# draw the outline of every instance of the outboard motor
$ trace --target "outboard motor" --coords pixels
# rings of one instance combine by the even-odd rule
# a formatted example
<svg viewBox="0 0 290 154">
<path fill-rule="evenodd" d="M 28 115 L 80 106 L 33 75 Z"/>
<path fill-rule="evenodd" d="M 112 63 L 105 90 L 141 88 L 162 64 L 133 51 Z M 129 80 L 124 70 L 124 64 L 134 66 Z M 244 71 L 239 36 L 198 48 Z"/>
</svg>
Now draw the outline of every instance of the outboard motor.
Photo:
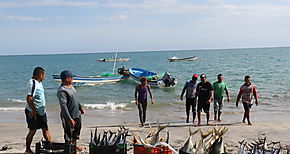
<svg viewBox="0 0 290 154">
<path fill-rule="evenodd" d="M 163 83 L 164 81 L 165 87 L 174 86 L 175 84 L 175 78 L 173 78 L 170 74 L 166 72 L 162 78 Z"/>
<path fill-rule="evenodd" d="M 118 74 L 126 76 L 127 75 L 129 75 L 128 69 L 127 71 L 124 66 L 120 68 L 118 68 Z"/>
</svg>

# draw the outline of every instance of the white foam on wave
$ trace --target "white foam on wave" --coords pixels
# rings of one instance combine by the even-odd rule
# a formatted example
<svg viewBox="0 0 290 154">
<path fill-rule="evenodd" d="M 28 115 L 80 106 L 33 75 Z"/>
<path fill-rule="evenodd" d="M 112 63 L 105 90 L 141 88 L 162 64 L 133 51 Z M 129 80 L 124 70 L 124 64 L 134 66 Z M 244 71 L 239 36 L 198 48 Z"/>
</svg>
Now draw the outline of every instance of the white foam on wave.
<svg viewBox="0 0 290 154">
<path fill-rule="evenodd" d="M 8 101 L 20 103 L 26 103 L 26 101 L 25 100 L 15 99 L 7 99 Z"/>
<path fill-rule="evenodd" d="M 129 109 L 125 107 L 128 105 L 125 103 L 117 103 L 117 104 L 113 102 L 108 102 L 105 104 L 84 104 L 84 107 L 87 109 L 94 109 L 101 110 L 105 109 L 109 110 L 124 109 Z"/>
<path fill-rule="evenodd" d="M 0 111 L 22 111 L 26 108 L 23 107 L 0 107 Z"/>
</svg>

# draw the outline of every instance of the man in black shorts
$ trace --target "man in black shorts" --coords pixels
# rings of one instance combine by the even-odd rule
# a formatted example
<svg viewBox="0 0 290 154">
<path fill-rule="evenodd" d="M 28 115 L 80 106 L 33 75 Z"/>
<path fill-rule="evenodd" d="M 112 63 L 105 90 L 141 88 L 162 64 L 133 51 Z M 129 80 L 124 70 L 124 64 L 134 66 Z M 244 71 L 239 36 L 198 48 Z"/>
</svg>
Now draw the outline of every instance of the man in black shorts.
<svg viewBox="0 0 290 154">
<path fill-rule="evenodd" d="M 64 131 L 64 139 L 66 143 L 76 143 L 77 139 L 78 141 L 81 129 L 81 114 L 84 114 L 84 110 L 79 102 L 75 88 L 72 85 L 73 77 L 76 75 L 74 75 L 69 71 L 63 71 L 61 74 L 61 78 L 62 82 L 60 87 L 58 88 L 57 95 L 59 102 L 61 110 L 61 118 Z M 76 147 L 78 151 L 82 151 L 82 149 L 80 146 L 76 146 Z"/>
<path fill-rule="evenodd" d="M 44 69 L 40 67 L 36 67 L 33 72 L 33 78 L 28 81 L 27 86 L 27 94 L 26 98 L 27 104 L 25 110 L 26 120 L 28 125 L 29 131 L 26 138 L 26 147 L 25 154 L 34 154 L 31 149 L 30 147 L 32 141 L 35 134 L 38 129 L 42 129 L 43 135 L 46 140 L 50 142 L 51 140 L 51 136 L 48 130 L 47 119 L 46 111 L 45 106 L 45 100 L 44 89 L 42 83 L 45 77 L 45 73 Z"/>
<path fill-rule="evenodd" d="M 213 88 L 211 84 L 205 80 L 207 79 L 205 74 L 201 74 L 200 77 L 201 82 L 199 83 L 198 83 L 196 91 L 197 92 L 198 100 L 198 109 L 197 107 L 198 115 L 198 125 L 200 125 L 201 115 L 201 111 L 203 110 L 206 114 L 207 121 L 207 125 L 209 125 L 209 117 L 210 103 L 212 100 L 213 92 Z"/>
</svg>

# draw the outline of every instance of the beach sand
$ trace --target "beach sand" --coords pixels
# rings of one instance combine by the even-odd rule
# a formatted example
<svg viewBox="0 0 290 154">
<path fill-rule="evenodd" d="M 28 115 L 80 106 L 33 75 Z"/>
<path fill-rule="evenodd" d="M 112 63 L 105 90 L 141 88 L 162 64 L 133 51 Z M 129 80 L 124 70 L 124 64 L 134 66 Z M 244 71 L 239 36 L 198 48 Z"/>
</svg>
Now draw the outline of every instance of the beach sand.
<svg viewBox="0 0 290 154">
<path fill-rule="evenodd" d="M 284 144 L 290 144 L 289 131 L 290 133 L 290 122 L 288 121 L 281 122 L 269 121 L 254 121 L 252 126 L 239 122 L 222 122 L 218 123 L 212 122 L 212 126 L 207 126 L 203 124 L 199 127 L 179 121 L 171 122 L 169 127 L 165 128 L 170 132 L 170 139 L 169 143 L 175 148 L 179 148 L 183 145 L 184 141 L 188 139 L 189 135 L 189 127 L 193 130 L 200 128 L 205 131 L 211 129 L 215 124 L 227 127 L 229 130 L 225 137 L 225 142 L 229 153 L 237 153 L 238 147 L 239 146 L 238 141 L 245 140 L 249 142 L 253 141 L 262 136 L 267 136 L 268 141 L 280 141 Z M 6 145 L 13 148 L 5 151 L 0 151 L 0 153 L 23 153 L 25 149 L 25 138 L 28 131 L 23 114 L 21 111 L 12 114 L 15 116 L 11 116 L 10 113 L 1 112 L 0 117 L 14 117 L 13 122 L 9 121 L 0 123 L 0 147 Z M 90 131 L 93 131 L 95 127 L 98 127 L 98 131 L 107 130 L 115 130 L 119 128 L 120 125 L 130 129 L 130 133 L 137 133 L 144 138 L 150 130 L 148 124 L 143 127 L 140 127 L 137 119 L 133 122 L 126 123 L 124 122 L 117 123 L 117 122 L 110 123 L 110 120 L 104 120 L 104 118 L 100 118 L 99 122 L 96 117 L 94 122 L 91 121 L 89 116 L 84 116 L 83 119 L 84 122 L 81 134 L 81 138 L 79 144 L 84 147 L 84 153 L 89 153 L 88 146 L 90 139 Z M 63 142 L 63 132 L 61 124 L 57 121 L 58 114 L 54 114 L 57 112 L 50 112 L 49 118 L 57 118 L 50 123 L 49 124 L 49 129 L 52 135 L 53 142 Z M 34 150 L 36 141 L 37 143 L 43 138 L 42 135 L 41 130 L 38 130 L 34 138 L 32 145 L 32 149 Z M 160 134 L 160 137 L 165 136 L 165 131 Z M 199 135 L 194 136 L 194 140 L 199 139 Z M 132 137 L 128 136 L 127 141 L 131 141 Z M 156 120 L 151 126 L 156 127 Z M 165 125 L 167 123 L 160 121 L 161 125 Z M 134 153 L 131 148 L 128 153 Z M 116 118 L 116 119 L 125 118 L 121 116 Z M 132 114 L 136 114 L 136 112 L 132 112 Z"/>
</svg>

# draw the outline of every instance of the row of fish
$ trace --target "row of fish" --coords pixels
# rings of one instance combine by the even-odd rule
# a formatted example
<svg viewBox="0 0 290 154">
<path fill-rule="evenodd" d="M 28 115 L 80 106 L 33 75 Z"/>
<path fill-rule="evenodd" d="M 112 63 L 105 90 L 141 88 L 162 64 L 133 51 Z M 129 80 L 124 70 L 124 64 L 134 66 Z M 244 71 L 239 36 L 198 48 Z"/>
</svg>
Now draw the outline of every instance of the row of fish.
<svg viewBox="0 0 290 154">
<path fill-rule="evenodd" d="M 149 125 L 151 129 L 149 133 L 148 134 L 144 140 L 138 133 L 136 134 L 132 133 L 133 137 L 132 143 L 135 144 L 140 144 L 144 146 L 142 147 L 149 148 L 162 147 L 166 147 L 172 151 L 172 153 L 178 154 L 178 152 L 170 145 L 169 144 L 169 131 L 166 130 L 166 137 L 159 137 L 160 132 L 165 129 L 165 128 L 169 126 L 169 124 L 165 125 L 166 126 L 161 126 L 158 120 L 157 123 L 157 129 L 153 129 L 149 123 Z"/>
<path fill-rule="evenodd" d="M 103 146 L 115 146 L 119 144 L 126 144 L 126 138 L 128 135 L 129 129 L 124 128 L 126 127 L 121 127 L 115 132 L 110 131 L 112 130 L 107 131 L 103 131 L 103 134 L 101 133 L 98 134 L 97 130 L 97 126 L 95 129 L 94 135 L 92 131 L 91 132 L 91 136 L 90 145 L 98 147 Z"/>
<path fill-rule="evenodd" d="M 180 153 L 193 154 L 221 154 L 226 152 L 225 148 L 224 139 L 224 134 L 227 133 L 228 129 L 224 127 L 213 127 L 212 130 L 209 130 L 204 133 L 203 133 L 202 129 L 198 129 L 193 132 L 192 131 L 189 127 L 189 135 L 190 135 L 188 139 L 184 144 L 184 145 L 179 151 Z M 197 141 L 199 142 L 193 142 L 193 138 L 196 133 L 200 132 L 200 139 Z"/>
<path fill-rule="evenodd" d="M 239 141 L 240 147 L 238 153 L 239 154 L 277 154 L 281 153 L 283 154 L 285 153 L 290 154 L 290 146 L 288 145 L 282 145 L 280 141 L 274 142 L 266 142 L 267 138 L 268 137 L 264 137 L 262 138 L 258 138 L 258 140 L 254 141 L 250 143 L 249 143 L 244 140 L 240 142 Z"/>
</svg>

